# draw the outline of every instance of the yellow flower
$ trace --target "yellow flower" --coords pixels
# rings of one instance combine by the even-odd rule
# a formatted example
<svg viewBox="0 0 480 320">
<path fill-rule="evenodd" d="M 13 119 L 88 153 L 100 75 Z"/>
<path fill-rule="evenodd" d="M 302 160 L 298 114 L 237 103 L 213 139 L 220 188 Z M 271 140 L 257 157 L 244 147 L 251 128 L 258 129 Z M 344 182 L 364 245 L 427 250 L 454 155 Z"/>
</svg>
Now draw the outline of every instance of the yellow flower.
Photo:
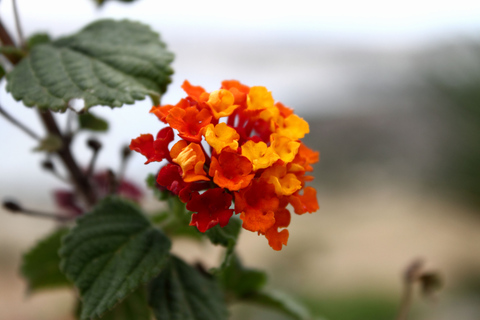
<svg viewBox="0 0 480 320">
<path fill-rule="evenodd" d="M 283 165 L 279 164 L 275 164 L 267 169 L 261 174 L 261 179 L 271 184 L 275 187 L 275 191 L 277 195 L 281 196 L 283 195 L 287 196 L 291 195 L 302 188 L 302 184 L 300 180 L 298 180 L 294 173 L 287 173 L 287 168 Z"/>
<path fill-rule="evenodd" d="M 270 135 L 271 147 L 279 157 L 284 163 L 288 163 L 292 161 L 297 153 L 300 146 L 300 143 L 291 139 L 288 137 L 277 134 Z"/>
<path fill-rule="evenodd" d="M 238 149 L 238 140 L 240 137 L 236 130 L 230 127 L 224 123 L 220 123 L 215 126 L 212 124 L 208 125 L 204 130 L 204 135 L 207 142 L 215 150 L 218 155 L 224 148 L 229 148 L 235 151 Z"/>
<path fill-rule="evenodd" d="M 253 167 L 253 171 L 260 169 L 266 168 L 270 166 L 280 158 L 271 147 L 267 147 L 266 143 L 259 141 L 261 142 L 256 143 L 252 141 L 247 141 L 241 148 L 243 156 L 247 157 L 252 163 Z"/>
<path fill-rule="evenodd" d="M 252 111 L 260 111 L 269 108 L 273 107 L 274 103 L 274 100 L 271 93 L 265 87 L 261 86 L 255 86 L 250 88 L 249 94 L 247 96 L 247 110 Z"/>
<path fill-rule="evenodd" d="M 278 128 L 276 129 L 276 133 L 289 138 L 293 140 L 298 140 L 304 137 L 309 131 L 309 126 L 307 122 L 303 119 L 294 114 L 292 114 L 285 118 L 281 117 L 278 118 Z"/>
<path fill-rule="evenodd" d="M 209 97 L 207 103 L 216 119 L 227 116 L 231 115 L 235 109 L 239 107 L 239 105 L 234 105 L 234 101 L 235 99 L 233 94 L 229 91 L 224 89 L 220 89 L 212 92 Z"/>
</svg>

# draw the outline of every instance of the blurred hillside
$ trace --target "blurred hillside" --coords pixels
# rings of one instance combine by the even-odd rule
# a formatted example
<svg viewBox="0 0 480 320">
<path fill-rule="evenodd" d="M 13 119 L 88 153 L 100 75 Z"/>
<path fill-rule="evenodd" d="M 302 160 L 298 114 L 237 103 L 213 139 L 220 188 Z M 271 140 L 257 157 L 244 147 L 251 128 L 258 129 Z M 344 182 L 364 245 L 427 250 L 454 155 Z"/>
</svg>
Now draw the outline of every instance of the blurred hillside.
<svg viewBox="0 0 480 320">
<path fill-rule="evenodd" d="M 307 145 L 321 152 L 321 160 L 315 167 L 315 181 L 321 209 L 318 213 L 293 218 L 288 246 L 281 253 L 273 252 L 264 240 L 249 232 L 242 232 L 239 248 L 240 254 L 249 266 L 267 269 L 271 275 L 273 287 L 293 292 L 320 314 L 327 314 L 331 320 L 355 320 L 360 313 L 366 319 L 393 319 L 400 294 L 400 272 L 411 259 L 421 256 L 446 277 L 446 286 L 436 305 L 420 304 L 416 319 L 448 319 L 477 320 L 480 291 L 472 279 L 480 278 L 479 231 L 480 226 L 478 202 L 480 177 L 479 137 L 480 73 L 473 72 L 480 67 L 480 51 L 474 42 L 448 43 L 402 48 L 341 46 L 300 40 L 292 46 L 290 40 L 279 39 L 269 42 L 236 43 L 232 39 L 214 47 L 216 38 L 202 44 L 202 50 L 193 52 L 191 43 L 172 40 L 171 47 L 177 52 L 176 73 L 171 89 L 163 100 L 169 104 L 184 94 L 178 88 L 185 78 L 212 91 L 227 75 L 250 85 L 264 85 L 273 92 L 274 98 L 293 108 L 310 123 L 311 132 L 306 138 Z M 17 273 L 22 252 L 53 228 L 53 223 L 0 213 L 0 319 L 64 319 L 72 306 L 70 294 L 64 292 L 25 299 L 25 284 Z M 14 196 L 30 206 L 38 205 L 54 211 L 48 190 L 63 185 L 38 169 L 39 155 L 31 156 L 31 148 L 8 123 L 1 122 L 0 133 L 9 138 L 2 142 L 3 150 L 14 150 L 16 155 L 2 158 L 0 196 Z M 151 105 L 147 101 L 120 110 L 98 109 L 95 113 L 112 121 L 111 133 L 102 137 L 106 151 L 99 160 L 100 166 L 114 166 L 120 145 L 142 132 L 154 132 L 160 128 L 155 118 L 144 120 Z M 190 261 L 202 260 L 212 267 L 218 259 L 219 250 L 181 240 L 175 249 Z M 143 166 L 143 158 L 134 157 L 126 173 L 141 185 L 147 173 L 155 171 L 156 166 Z M 269 319 L 261 314 L 239 310 L 240 319 Z M 85 163 L 91 155 L 77 144 L 75 149 Z M 14 112 L 23 115 L 31 110 L 24 108 Z M 62 299 L 61 308 L 57 308 L 58 298 Z"/>
</svg>

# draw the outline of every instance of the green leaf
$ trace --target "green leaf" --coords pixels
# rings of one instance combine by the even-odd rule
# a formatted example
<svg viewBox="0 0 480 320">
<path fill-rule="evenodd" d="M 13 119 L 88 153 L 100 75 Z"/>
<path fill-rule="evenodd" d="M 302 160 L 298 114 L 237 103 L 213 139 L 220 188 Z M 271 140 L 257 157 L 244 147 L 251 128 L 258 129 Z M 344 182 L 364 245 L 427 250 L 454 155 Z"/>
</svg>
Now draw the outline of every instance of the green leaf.
<svg viewBox="0 0 480 320">
<path fill-rule="evenodd" d="M 68 278 L 72 280 L 78 288 L 82 299 L 82 305 L 81 319 L 97 318 L 124 298 L 139 286 L 147 282 L 159 274 L 164 267 L 167 260 L 171 242 L 161 231 L 154 228 L 135 204 L 123 199 L 112 197 L 103 200 L 89 213 L 78 219 L 78 224 L 64 239 L 60 252 L 61 260 L 61 268 Z"/>
<path fill-rule="evenodd" d="M 127 298 L 122 301 L 111 310 L 104 314 L 101 318 L 103 320 L 151 320 L 151 313 L 150 309 L 148 305 L 147 296 L 145 288 L 142 286 L 131 294 L 127 296 Z M 80 300 L 78 301 L 76 306 L 75 315 L 77 319 L 79 319 L 82 308 Z"/>
<path fill-rule="evenodd" d="M 266 307 L 284 314 L 289 316 L 297 320 L 308 320 L 312 318 L 307 309 L 303 306 L 296 302 L 290 297 L 282 293 L 281 292 L 270 292 L 261 292 L 255 293 L 245 297 L 244 300 L 245 301 L 257 304 Z"/>
<path fill-rule="evenodd" d="M 230 299 L 240 300 L 249 295 L 257 292 L 266 285 L 267 277 L 264 272 L 258 270 L 246 268 L 242 265 L 239 259 L 236 255 L 232 255 L 231 262 L 227 267 L 222 269 L 217 275 L 218 278 L 223 287 L 228 293 Z"/>
<path fill-rule="evenodd" d="M 41 140 L 39 145 L 35 148 L 34 147 L 34 151 L 41 151 L 50 152 L 52 153 L 57 151 L 62 148 L 62 140 L 59 136 L 55 135 L 48 135 L 47 137 Z"/>
<path fill-rule="evenodd" d="M 22 100 L 26 106 L 37 106 L 41 109 L 48 109 L 54 111 L 65 111 L 70 100 L 76 98 L 83 99 L 87 109 L 95 105 L 103 105 L 113 107 L 120 107 L 124 104 L 132 104 L 137 100 L 142 100 L 148 95 L 159 96 L 165 92 L 173 72 L 170 66 L 173 57 L 157 34 L 146 25 L 129 21 L 100 20 L 91 24 L 76 34 L 50 43 L 34 46 L 29 55 L 18 64 L 7 76 L 7 90 L 18 100 Z"/>
<path fill-rule="evenodd" d="M 216 281 L 211 276 L 191 267 L 178 258 L 172 256 L 169 261 L 166 267 L 157 278 L 152 281 L 150 285 L 149 302 L 153 310 L 157 320 L 217 320 L 228 319 L 228 313 L 222 293 Z"/>
<path fill-rule="evenodd" d="M 42 44 L 50 43 L 52 41 L 51 40 L 50 36 L 46 33 L 37 33 L 35 34 L 34 34 L 27 39 L 27 46 L 29 49 L 30 50 L 35 46 Z"/>
<path fill-rule="evenodd" d="M 210 229 L 205 232 L 205 233 L 213 244 L 217 245 L 221 245 L 227 248 L 224 259 L 220 268 L 220 270 L 229 266 L 230 265 L 235 246 L 236 246 L 238 236 L 241 230 L 242 222 L 237 216 L 233 216 L 225 227 L 221 228 L 219 224 Z"/>
<path fill-rule="evenodd" d="M 78 116 L 79 126 L 82 130 L 83 129 L 94 131 L 101 132 L 107 131 L 109 126 L 107 121 L 90 113 L 83 113 L 85 114 L 81 114 Z"/>
<path fill-rule="evenodd" d="M 58 254 L 61 244 L 61 238 L 68 233 L 68 228 L 62 228 L 57 230 L 41 241 L 27 253 L 23 256 L 23 260 L 21 268 L 21 272 L 28 282 L 29 291 L 34 292 L 43 289 L 47 289 L 59 287 L 71 286 L 72 284 L 59 269 L 60 259 Z"/>
</svg>

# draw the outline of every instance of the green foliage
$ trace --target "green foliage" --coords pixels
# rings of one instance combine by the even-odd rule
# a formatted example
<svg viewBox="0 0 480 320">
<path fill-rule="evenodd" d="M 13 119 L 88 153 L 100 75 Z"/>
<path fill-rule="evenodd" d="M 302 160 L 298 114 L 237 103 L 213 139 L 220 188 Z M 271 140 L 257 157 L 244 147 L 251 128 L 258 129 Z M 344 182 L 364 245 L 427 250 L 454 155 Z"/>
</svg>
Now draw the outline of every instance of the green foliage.
<svg viewBox="0 0 480 320">
<path fill-rule="evenodd" d="M 205 233 L 213 244 L 217 245 L 221 245 L 227 248 L 225 255 L 224 260 L 220 269 L 226 268 L 231 262 L 234 251 L 241 228 L 242 224 L 241 220 L 235 216 L 233 216 L 225 227 L 221 228 L 219 224 L 210 229 L 205 232 Z"/>
<path fill-rule="evenodd" d="M 71 99 L 78 98 L 85 100 L 85 110 L 95 105 L 103 105 L 113 107 L 120 107 L 125 104 L 132 104 L 137 100 L 142 100 L 147 95 L 159 96 L 165 92 L 173 70 L 169 66 L 174 56 L 167 50 L 165 44 L 159 39 L 159 35 L 145 25 L 125 20 L 121 21 L 102 20 L 91 24 L 76 34 L 53 42 L 34 46 L 29 55 L 18 64 L 7 76 L 7 90 L 11 92 L 16 100 L 22 100 L 26 106 L 37 106 L 41 109 L 48 109 L 54 111 L 64 111 Z"/>
<path fill-rule="evenodd" d="M 97 318 L 124 298 L 135 289 L 155 277 L 164 268 L 171 245 L 170 241 L 161 231 L 154 228 L 144 216 L 137 206 L 127 200 L 111 197 L 103 200 L 89 213 L 78 219 L 78 224 L 64 239 L 62 247 L 60 251 L 62 271 L 74 282 L 80 293 L 83 304 L 80 319 Z"/>
<path fill-rule="evenodd" d="M 62 228 L 57 230 L 41 241 L 27 253 L 23 257 L 23 262 L 21 268 L 21 272 L 28 282 L 29 291 L 34 292 L 43 289 L 47 289 L 59 287 L 71 286 L 71 283 L 60 270 L 59 266 L 60 262 L 60 258 L 58 254 L 61 244 L 61 238 L 68 233 L 68 228 Z"/>
<path fill-rule="evenodd" d="M 327 319 L 338 320 L 356 320 L 360 319 L 377 320 L 393 319 L 398 312 L 398 297 L 393 297 L 388 294 L 383 294 L 367 292 L 362 291 L 357 293 L 338 296 L 331 296 L 309 297 L 302 300 L 314 314 L 323 316 Z M 409 319 L 417 319 L 414 309 Z"/>
<path fill-rule="evenodd" d="M 109 126 L 107 121 L 90 113 L 86 113 L 78 115 L 79 127 L 82 129 L 90 130 L 92 131 L 103 132 L 108 130 Z"/>
<path fill-rule="evenodd" d="M 189 237 L 197 240 L 202 238 L 203 234 L 199 232 L 197 228 L 189 225 L 191 218 L 192 213 L 186 209 L 186 205 L 180 200 L 178 196 L 173 195 L 169 193 L 166 193 L 167 197 L 168 209 L 168 215 L 163 221 L 160 225 L 165 232 L 166 233 L 171 236 L 180 236 Z"/>
<path fill-rule="evenodd" d="M 41 140 L 39 144 L 34 150 L 35 151 L 43 151 L 52 153 L 57 151 L 62 148 L 62 141 L 60 137 L 56 135 L 48 135 L 47 137 Z"/>
<path fill-rule="evenodd" d="M 104 320 L 151 320 L 151 312 L 148 306 L 146 290 L 142 286 L 140 288 L 130 295 L 113 309 L 105 314 L 101 319 Z"/>
<path fill-rule="evenodd" d="M 258 270 L 246 268 L 242 265 L 237 255 L 232 255 L 230 264 L 219 272 L 217 276 L 222 286 L 228 294 L 231 300 L 241 300 L 249 295 L 256 293 L 266 285 L 267 277 L 264 272 Z"/>
<path fill-rule="evenodd" d="M 2 68 L 4 67 L 0 65 L 0 80 L 4 78 L 2 77 L 4 77 L 6 73 L 4 68 Z"/>
<path fill-rule="evenodd" d="M 29 50 L 30 50 L 35 46 L 42 44 L 50 43 L 51 41 L 51 39 L 49 35 L 45 33 L 37 33 L 35 34 L 34 34 L 27 39 L 27 46 Z"/>
<path fill-rule="evenodd" d="M 228 313 L 222 293 L 216 281 L 211 276 L 188 265 L 178 258 L 172 256 L 165 268 L 157 278 L 151 282 L 150 286 L 149 301 L 157 320 L 215 320 L 228 319 Z"/>
</svg>

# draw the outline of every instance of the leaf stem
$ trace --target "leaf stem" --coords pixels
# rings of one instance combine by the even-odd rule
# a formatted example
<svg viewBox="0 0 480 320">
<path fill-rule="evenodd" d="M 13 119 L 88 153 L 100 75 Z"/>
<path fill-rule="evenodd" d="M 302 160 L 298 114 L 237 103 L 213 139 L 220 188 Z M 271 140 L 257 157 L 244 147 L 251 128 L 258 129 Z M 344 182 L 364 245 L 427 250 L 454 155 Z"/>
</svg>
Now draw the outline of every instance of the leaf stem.
<svg viewBox="0 0 480 320">
<path fill-rule="evenodd" d="M 14 125 L 16 126 L 23 131 L 28 135 L 34 139 L 38 141 L 40 141 L 41 140 L 39 136 L 32 131 L 27 127 L 14 118 L 2 108 L 1 104 L 0 107 L 0 114 L 3 116 Z"/>
</svg>

